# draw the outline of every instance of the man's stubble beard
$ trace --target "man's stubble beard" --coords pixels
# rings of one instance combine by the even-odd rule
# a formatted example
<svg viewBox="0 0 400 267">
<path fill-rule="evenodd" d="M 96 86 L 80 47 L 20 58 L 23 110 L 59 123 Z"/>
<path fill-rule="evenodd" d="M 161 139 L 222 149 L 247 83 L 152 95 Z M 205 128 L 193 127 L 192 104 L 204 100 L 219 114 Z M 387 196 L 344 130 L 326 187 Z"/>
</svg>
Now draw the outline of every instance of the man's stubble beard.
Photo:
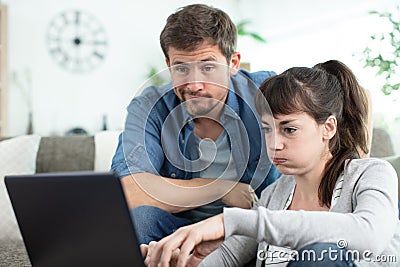
<svg viewBox="0 0 400 267">
<path fill-rule="evenodd" d="M 226 99 L 226 95 L 222 96 L 221 99 L 214 99 L 211 95 L 207 94 L 191 94 L 193 95 L 198 97 L 194 99 L 188 99 L 187 95 L 191 93 L 183 92 L 182 97 L 184 106 L 186 110 L 193 118 L 200 117 L 205 117 L 209 116 L 211 117 L 215 117 L 215 112 L 218 113 L 221 111 L 225 103 L 224 102 Z M 220 107 L 219 111 L 215 110 Z"/>
</svg>

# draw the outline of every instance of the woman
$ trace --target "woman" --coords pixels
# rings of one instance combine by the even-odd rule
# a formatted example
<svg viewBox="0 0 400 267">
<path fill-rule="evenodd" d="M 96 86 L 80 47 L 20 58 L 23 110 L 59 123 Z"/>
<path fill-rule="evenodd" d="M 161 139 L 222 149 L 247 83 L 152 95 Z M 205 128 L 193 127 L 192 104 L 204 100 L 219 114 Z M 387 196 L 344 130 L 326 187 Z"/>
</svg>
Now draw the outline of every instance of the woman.
<svg viewBox="0 0 400 267">
<path fill-rule="evenodd" d="M 397 206 L 397 176 L 390 164 L 382 160 L 369 158 L 360 159 L 360 155 L 368 152 L 368 142 L 366 126 L 367 110 L 367 100 L 364 92 L 347 66 L 340 62 L 332 60 L 309 68 L 292 68 L 265 81 L 260 88 L 260 92 L 255 101 L 265 131 L 267 148 L 270 159 L 284 176 L 265 189 L 260 199 L 252 210 L 225 208 L 223 213 L 201 222 L 180 229 L 173 234 L 156 243 L 151 243 L 145 262 L 150 266 L 168 266 L 172 258 L 178 257 L 177 266 L 195 266 L 199 263 L 203 266 L 243 266 L 255 258 L 258 266 L 281 263 L 285 266 L 348 266 L 383 265 L 389 261 L 400 262 L 400 225 Z M 218 248 L 221 239 L 225 239 L 224 243 Z"/>
</svg>

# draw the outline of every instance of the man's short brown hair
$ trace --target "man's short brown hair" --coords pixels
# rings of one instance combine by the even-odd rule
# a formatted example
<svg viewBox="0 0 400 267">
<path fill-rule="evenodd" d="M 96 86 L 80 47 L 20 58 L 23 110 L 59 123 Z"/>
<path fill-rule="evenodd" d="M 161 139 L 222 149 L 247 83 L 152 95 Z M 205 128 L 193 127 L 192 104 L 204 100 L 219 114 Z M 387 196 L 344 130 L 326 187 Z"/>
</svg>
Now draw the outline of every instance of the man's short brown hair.
<svg viewBox="0 0 400 267">
<path fill-rule="evenodd" d="M 213 45 L 218 45 L 222 53 L 226 58 L 228 63 L 229 63 L 231 56 L 235 51 L 237 38 L 237 30 L 235 25 L 227 14 L 221 10 L 216 8 L 201 4 L 194 4 L 180 8 L 177 12 L 170 15 L 165 26 L 160 35 L 160 43 L 165 57 L 169 59 L 168 52 L 169 48 L 172 47 L 179 50 L 189 51 L 193 51 L 205 41 Z"/>
</svg>

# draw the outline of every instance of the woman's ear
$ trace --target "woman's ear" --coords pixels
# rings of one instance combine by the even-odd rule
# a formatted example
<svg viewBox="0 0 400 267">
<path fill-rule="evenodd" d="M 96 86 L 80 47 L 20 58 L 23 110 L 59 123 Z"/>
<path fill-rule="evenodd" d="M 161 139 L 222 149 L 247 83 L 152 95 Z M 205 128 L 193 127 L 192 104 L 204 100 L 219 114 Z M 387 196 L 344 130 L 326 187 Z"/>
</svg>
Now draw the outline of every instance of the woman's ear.
<svg viewBox="0 0 400 267">
<path fill-rule="evenodd" d="M 337 130 L 337 120 L 335 116 L 332 115 L 328 117 L 324 124 L 323 133 L 323 139 L 328 140 L 332 139 L 335 134 L 336 134 Z"/>
</svg>

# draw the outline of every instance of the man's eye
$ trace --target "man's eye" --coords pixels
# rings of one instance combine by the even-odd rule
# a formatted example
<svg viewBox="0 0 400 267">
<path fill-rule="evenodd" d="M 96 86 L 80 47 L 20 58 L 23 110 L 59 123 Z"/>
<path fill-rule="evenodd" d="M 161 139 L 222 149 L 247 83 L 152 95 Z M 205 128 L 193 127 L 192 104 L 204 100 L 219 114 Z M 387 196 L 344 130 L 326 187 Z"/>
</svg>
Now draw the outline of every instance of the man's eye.
<svg viewBox="0 0 400 267">
<path fill-rule="evenodd" d="M 181 66 L 177 65 L 179 66 L 174 66 L 174 70 L 179 73 L 187 73 L 189 70 L 189 68 L 184 66 Z"/>
<path fill-rule="evenodd" d="M 208 66 L 203 66 L 202 69 L 203 71 L 208 72 L 212 71 L 216 68 L 215 67 L 211 65 L 206 65 Z"/>
</svg>

